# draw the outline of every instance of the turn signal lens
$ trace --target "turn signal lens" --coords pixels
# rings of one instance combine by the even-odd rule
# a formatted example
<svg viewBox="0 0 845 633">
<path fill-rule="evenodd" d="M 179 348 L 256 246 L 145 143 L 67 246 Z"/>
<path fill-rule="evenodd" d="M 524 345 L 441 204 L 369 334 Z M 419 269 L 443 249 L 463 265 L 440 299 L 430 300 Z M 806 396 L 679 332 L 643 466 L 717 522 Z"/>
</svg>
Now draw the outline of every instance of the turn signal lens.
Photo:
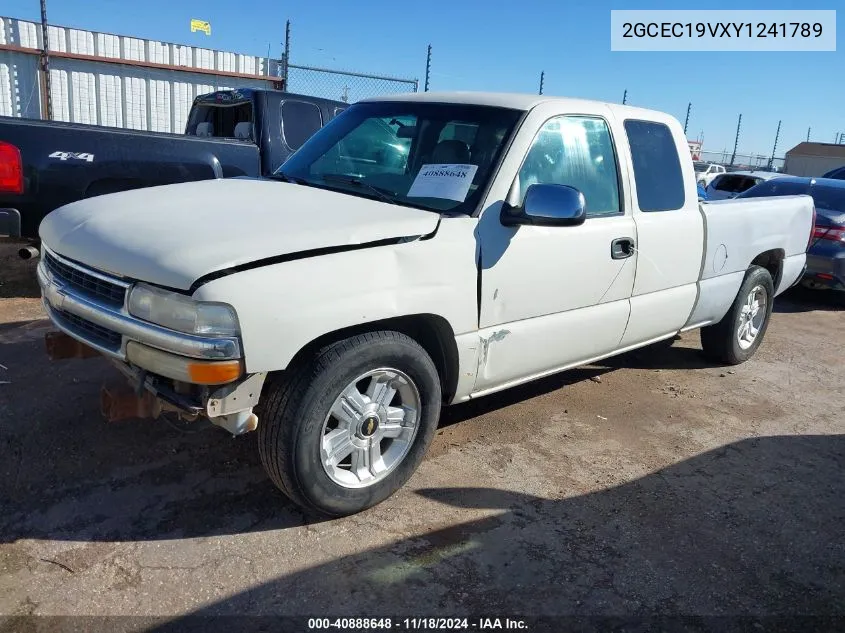
<svg viewBox="0 0 845 633">
<path fill-rule="evenodd" d="M 198 361 L 198 362 L 188 362 L 188 373 L 191 383 L 212 385 L 228 383 L 238 379 L 242 373 L 241 361 L 224 361 L 208 362 Z"/>
<path fill-rule="evenodd" d="M 203 361 L 185 357 L 158 350 L 136 342 L 130 341 L 127 345 L 126 352 L 129 362 L 153 373 L 179 381 L 196 384 L 209 385 L 225 384 L 238 379 L 243 373 L 243 365 L 241 360 L 212 361 Z"/>
</svg>

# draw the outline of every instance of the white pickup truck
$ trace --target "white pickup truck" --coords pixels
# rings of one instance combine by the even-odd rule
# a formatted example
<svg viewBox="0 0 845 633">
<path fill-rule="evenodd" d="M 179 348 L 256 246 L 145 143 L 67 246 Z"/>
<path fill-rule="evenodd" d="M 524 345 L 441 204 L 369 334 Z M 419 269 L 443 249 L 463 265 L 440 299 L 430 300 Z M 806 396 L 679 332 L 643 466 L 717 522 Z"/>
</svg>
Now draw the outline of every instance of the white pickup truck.
<svg viewBox="0 0 845 633">
<path fill-rule="evenodd" d="M 814 220 L 813 199 L 800 196 L 699 204 L 692 163 L 681 125 L 667 114 L 611 104 L 541 96 L 459 93 L 427 93 L 359 101 L 317 133 L 269 179 L 240 178 L 172 185 L 85 199 L 52 212 L 41 225 L 42 255 L 38 273 L 46 310 L 59 332 L 48 342 L 54 359 L 104 354 L 125 374 L 135 391 L 103 394 L 104 411 L 112 418 L 173 411 L 187 419 L 205 418 L 234 434 L 257 430 L 260 455 L 270 479 L 295 502 L 333 516 L 354 513 L 386 499 L 412 475 L 433 438 L 442 405 L 461 402 L 700 328 L 704 352 L 720 363 L 740 363 L 751 357 L 764 337 L 774 297 L 800 279 Z"/>
</svg>

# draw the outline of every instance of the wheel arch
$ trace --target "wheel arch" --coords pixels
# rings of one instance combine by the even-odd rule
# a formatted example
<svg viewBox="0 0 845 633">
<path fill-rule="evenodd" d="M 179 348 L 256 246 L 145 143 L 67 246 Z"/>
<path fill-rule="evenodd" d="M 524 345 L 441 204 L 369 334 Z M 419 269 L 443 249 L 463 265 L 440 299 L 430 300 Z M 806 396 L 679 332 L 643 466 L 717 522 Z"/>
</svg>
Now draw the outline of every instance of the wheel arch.
<svg viewBox="0 0 845 633">
<path fill-rule="evenodd" d="M 345 327 L 323 334 L 302 346 L 294 355 L 287 367 L 297 367 L 300 362 L 320 349 L 335 342 L 363 333 L 384 330 L 391 330 L 405 334 L 417 342 L 429 355 L 437 368 L 441 383 L 443 404 L 450 403 L 456 391 L 459 373 L 459 355 L 454 331 L 446 318 L 436 314 L 424 313 L 385 318 Z"/>
<path fill-rule="evenodd" d="M 779 286 L 783 271 L 783 264 L 785 257 L 785 250 L 778 248 L 765 251 L 759 254 L 750 262 L 750 266 L 759 266 L 765 268 L 770 274 L 772 278 L 775 291 Z"/>
</svg>

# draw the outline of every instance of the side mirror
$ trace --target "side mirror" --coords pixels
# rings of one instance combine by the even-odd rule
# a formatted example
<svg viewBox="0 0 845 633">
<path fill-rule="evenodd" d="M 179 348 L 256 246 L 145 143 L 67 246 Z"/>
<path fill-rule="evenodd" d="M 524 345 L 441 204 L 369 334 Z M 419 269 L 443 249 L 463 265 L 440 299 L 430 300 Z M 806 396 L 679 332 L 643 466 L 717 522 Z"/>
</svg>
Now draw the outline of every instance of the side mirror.
<svg viewBox="0 0 845 633">
<path fill-rule="evenodd" d="M 507 226 L 528 225 L 551 226 L 573 226 L 582 224 L 586 218 L 586 203 L 583 194 L 577 189 L 566 185 L 544 184 L 533 184 L 528 188 L 521 207 L 513 207 L 507 204 L 503 206 L 500 218 L 503 225 Z"/>
</svg>

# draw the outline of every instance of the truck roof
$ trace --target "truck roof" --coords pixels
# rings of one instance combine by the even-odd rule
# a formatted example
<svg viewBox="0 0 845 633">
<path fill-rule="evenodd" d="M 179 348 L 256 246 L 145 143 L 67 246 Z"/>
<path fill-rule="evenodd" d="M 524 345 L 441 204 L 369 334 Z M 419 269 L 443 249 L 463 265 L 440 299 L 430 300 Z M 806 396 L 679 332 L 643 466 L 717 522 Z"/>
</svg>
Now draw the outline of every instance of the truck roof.
<svg viewBox="0 0 845 633">
<path fill-rule="evenodd" d="M 570 106 L 577 109 L 578 105 L 588 104 L 605 105 L 625 116 L 646 116 L 652 119 L 656 114 L 662 118 L 666 115 L 657 111 L 613 103 L 574 98 L 518 93 L 505 93 L 462 91 L 450 92 L 425 92 L 394 94 L 363 99 L 360 102 L 389 101 L 401 101 L 467 104 L 472 105 L 495 106 L 527 111 L 540 104 L 551 102 L 559 102 L 564 106 Z"/>
<path fill-rule="evenodd" d="M 331 99 L 296 93 L 269 88 L 249 87 L 244 88 L 230 89 L 223 89 L 200 94 L 195 98 L 194 103 L 212 103 L 219 101 L 219 97 L 226 96 L 234 100 L 251 100 L 253 95 L 262 93 L 283 95 L 285 98 L 304 100 L 309 102 L 330 104 L 341 107 L 347 107 L 349 103 Z"/>
</svg>

